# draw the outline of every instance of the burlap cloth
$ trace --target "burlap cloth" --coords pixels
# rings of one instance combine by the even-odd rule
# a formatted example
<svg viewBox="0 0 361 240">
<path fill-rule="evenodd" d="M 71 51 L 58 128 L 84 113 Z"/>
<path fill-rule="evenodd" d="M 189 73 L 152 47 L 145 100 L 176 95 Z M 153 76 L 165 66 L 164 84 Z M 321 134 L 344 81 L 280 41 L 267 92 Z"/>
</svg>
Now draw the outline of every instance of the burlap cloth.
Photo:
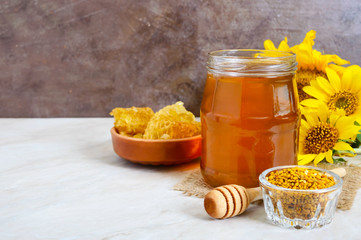
<svg viewBox="0 0 361 240">
<path fill-rule="evenodd" d="M 347 173 L 343 180 L 344 181 L 342 191 L 340 195 L 337 207 L 342 210 L 347 210 L 351 209 L 352 205 L 358 189 L 361 187 L 361 167 L 357 166 L 349 166 L 345 164 L 329 164 L 319 163 L 318 167 L 326 169 L 331 169 L 339 167 L 344 167 Z M 174 190 L 182 191 L 186 195 L 190 196 L 194 196 L 202 198 L 213 188 L 204 182 L 202 175 L 199 168 L 193 170 L 182 180 L 173 187 Z"/>
</svg>

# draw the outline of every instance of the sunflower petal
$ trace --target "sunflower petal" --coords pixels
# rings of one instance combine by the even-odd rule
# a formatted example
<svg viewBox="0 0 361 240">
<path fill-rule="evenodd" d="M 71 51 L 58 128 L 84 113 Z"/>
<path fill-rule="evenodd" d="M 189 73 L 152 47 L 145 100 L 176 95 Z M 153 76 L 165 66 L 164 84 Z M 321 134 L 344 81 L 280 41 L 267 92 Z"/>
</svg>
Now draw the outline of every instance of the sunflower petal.
<svg viewBox="0 0 361 240">
<path fill-rule="evenodd" d="M 361 91 L 361 67 L 357 65 L 353 65 L 346 68 L 349 69 L 350 69 L 352 73 L 352 79 L 353 79 L 352 83 L 352 87 L 351 87 L 354 92 L 357 93 Z"/>
<path fill-rule="evenodd" d="M 301 140 L 304 141 L 307 136 L 307 133 L 306 132 L 302 132 L 300 129 L 299 140 L 300 138 L 300 142 Z M 299 148 L 301 149 L 300 145 L 301 145 L 299 142 Z"/>
<path fill-rule="evenodd" d="M 359 130 L 359 127 L 355 126 L 354 123 L 355 119 L 351 117 L 341 116 L 337 121 L 335 126 L 339 131 L 339 139 L 348 139 L 356 135 Z"/>
<path fill-rule="evenodd" d="M 347 68 L 342 77 L 342 78 L 341 84 L 342 90 L 346 90 L 347 91 L 351 90 L 352 83 L 353 77 L 352 70 L 351 68 Z"/>
<path fill-rule="evenodd" d="M 348 144 L 342 141 L 338 141 L 340 142 L 337 142 L 333 148 L 334 150 L 343 151 L 341 150 L 346 151 L 350 151 L 355 152 L 355 150 Z"/>
<path fill-rule="evenodd" d="M 307 122 L 311 127 L 317 125 L 319 121 L 315 113 L 311 112 L 310 112 L 307 114 L 303 116 L 305 117 Z"/>
<path fill-rule="evenodd" d="M 349 139 L 358 134 L 359 132 L 359 128 L 355 127 L 351 125 L 350 127 L 343 129 L 339 133 L 339 139 Z"/>
<path fill-rule="evenodd" d="M 320 89 L 320 87 L 317 81 L 316 82 L 317 77 L 316 79 L 310 79 L 310 86 Z"/>
<path fill-rule="evenodd" d="M 298 160 L 298 165 L 305 165 L 313 161 L 316 156 L 316 154 L 306 154 L 302 155 L 299 155 Z"/>
<path fill-rule="evenodd" d="M 283 51 L 290 51 L 290 48 L 287 42 L 288 42 L 287 36 L 286 38 L 285 36 L 285 40 L 281 41 L 281 43 L 279 45 L 278 50 Z"/>
<path fill-rule="evenodd" d="M 348 126 L 352 126 L 354 122 L 354 119 L 351 117 L 345 116 L 341 116 L 336 123 L 336 128 L 340 129 L 344 128 Z"/>
<path fill-rule="evenodd" d="M 318 108 L 319 104 L 320 104 L 320 100 L 314 99 L 308 98 L 310 99 L 306 99 L 299 103 L 302 105 L 308 107 L 314 108 Z"/>
<path fill-rule="evenodd" d="M 306 130 L 310 129 L 311 127 L 308 122 L 303 119 L 301 119 L 301 128 L 305 129 Z"/>
<path fill-rule="evenodd" d="M 267 39 L 269 40 L 264 41 L 264 48 L 267 50 L 276 50 L 276 48 L 271 40 Z"/>
<path fill-rule="evenodd" d="M 335 92 L 334 88 L 331 85 L 329 81 L 322 77 L 317 77 L 316 81 L 317 81 L 319 86 L 326 92 L 330 95 L 333 95 Z"/>
<path fill-rule="evenodd" d="M 360 82 L 361 76 L 361 69 L 358 65 L 357 68 L 358 66 L 357 70 L 354 71 L 353 75 L 355 76 L 352 78 L 357 80 L 353 82 L 353 85 L 355 92 L 360 92 L 361 90 L 361 80 Z"/>
<path fill-rule="evenodd" d="M 333 126 L 335 126 L 337 122 L 337 121 L 340 117 L 340 115 L 336 114 L 331 114 L 329 120 L 330 120 L 330 124 Z"/>
<path fill-rule="evenodd" d="M 338 73 L 339 77 L 340 75 L 341 77 L 346 69 L 346 67 L 341 66 L 334 64 L 329 64 L 328 67 L 334 70 Z"/>
<path fill-rule="evenodd" d="M 321 122 L 326 122 L 328 118 L 328 114 L 329 112 L 328 108 L 325 103 L 321 102 L 318 109 L 318 115 L 320 119 Z"/>
<path fill-rule="evenodd" d="M 337 92 L 341 90 L 341 84 L 340 79 L 338 75 L 335 70 L 334 70 L 330 68 L 326 68 L 326 73 L 329 81 L 331 85 L 334 89 Z"/>
<path fill-rule="evenodd" d="M 353 114 L 354 115 L 349 115 L 352 116 L 353 116 L 355 120 L 356 121 L 360 123 L 361 123 L 361 103 L 360 106 L 358 106 Z"/>
<path fill-rule="evenodd" d="M 317 164 L 323 160 L 324 158 L 325 160 L 326 154 L 327 153 L 320 153 L 315 157 L 314 164 L 316 167 L 317 165 Z"/>
<path fill-rule="evenodd" d="M 330 55 L 331 57 L 331 61 L 339 65 L 351 64 L 350 63 L 350 61 L 343 59 L 336 55 Z"/>
<path fill-rule="evenodd" d="M 314 40 L 316 37 L 316 31 L 314 30 L 309 30 L 311 31 L 307 32 L 305 37 L 303 43 L 309 44 L 311 46 L 315 45 L 314 44 Z"/>
<path fill-rule="evenodd" d="M 306 127 L 308 126 L 301 126 L 299 129 L 300 136 L 303 135 L 301 136 L 306 136 L 309 129 L 309 128 Z"/>
<path fill-rule="evenodd" d="M 332 152 L 332 150 L 330 150 L 326 152 L 326 161 L 330 163 L 333 163 Z"/>
<path fill-rule="evenodd" d="M 312 96 L 324 102 L 328 102 L 328 98 L 324 93 L 324 92 L 312 86 L 305 86 L 303 89 L 303 91 Z"/>
</svg>

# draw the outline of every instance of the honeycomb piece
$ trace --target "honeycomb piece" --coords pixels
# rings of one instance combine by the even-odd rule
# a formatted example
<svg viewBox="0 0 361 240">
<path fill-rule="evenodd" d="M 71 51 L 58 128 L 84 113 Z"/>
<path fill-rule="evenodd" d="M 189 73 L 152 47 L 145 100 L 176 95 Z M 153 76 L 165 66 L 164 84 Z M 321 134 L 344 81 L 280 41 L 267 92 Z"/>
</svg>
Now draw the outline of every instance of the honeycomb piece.
<svg viewBox="0 0 361 240">
<path fill-rule="evenodd" d="M 173 139 L 184 138 L 199 135 L 200 133 L 200 122 L 174 122 L 169 125 L 169 127 L 161 137 L 160 135 L 160 139 Z"/>
<path fill-rule="evenodd" d="M 132 136 L 136 137 L 141 138 L 147 126 L 149 121 L 154 114 L 152 109 L 148 107 L 141 108 L 135 107 L 129 108 L 116 108 L 109 114 L 115 118 L 114 126 L 121 135 Z"/>
<path fill-rule="evenodd" d="M 172 139 L 189 137 L 194 136 L 200 134 L 200 123 L 195 120 L 195 116 L 190 112 L 185 109 L 182 102 L 178 102 L 176 103 L 165 107 L 154 114 L 150 120 L 146 129 L 143 136 L 146 139 Z"/>
</svg>

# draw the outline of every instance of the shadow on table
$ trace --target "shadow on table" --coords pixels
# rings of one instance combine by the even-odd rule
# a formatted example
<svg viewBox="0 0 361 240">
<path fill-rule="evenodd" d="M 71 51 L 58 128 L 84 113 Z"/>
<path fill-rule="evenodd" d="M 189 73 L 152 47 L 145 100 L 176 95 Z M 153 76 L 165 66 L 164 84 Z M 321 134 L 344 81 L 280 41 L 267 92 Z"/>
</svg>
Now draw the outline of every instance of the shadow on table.
<svg viewBox="0 0 361 240">
<path fill-rule="evenodd" d="M 184 207 L 183 212 L 195 218 L 197 218 L 204 221 L 235 221 L 243 219 L 246 219 L 252 221 L 265 223 L 271 225 L 275 225 L 267 219 L 263 204 L 262 202 L 255 204 L 251 204 L 246 211 L 242 214 L 231 218 L 225 219 L 215 219 L 209 216 L 204 209 L 203 209 L 199 211 L 194 211 L 194 209 L 199 209 L 199 206 L 190 206 Z"/>
<path fill-rule="evenodd" d="M 173 171 L 186 171 L 194 169 L 199 168 L 200 160 L 200 158 L 195 159 L 189 162 L 175 165 L 146 165 L 132 162 L 118 156 L 114 153 L 114 157 L 113 157 L 112 161 L 107 162 L 107 163 L 112 165 L 119 166 L 132 169 L 144 169 L 158 171 L 168 171 L 166 172 Z"/>
</svg>

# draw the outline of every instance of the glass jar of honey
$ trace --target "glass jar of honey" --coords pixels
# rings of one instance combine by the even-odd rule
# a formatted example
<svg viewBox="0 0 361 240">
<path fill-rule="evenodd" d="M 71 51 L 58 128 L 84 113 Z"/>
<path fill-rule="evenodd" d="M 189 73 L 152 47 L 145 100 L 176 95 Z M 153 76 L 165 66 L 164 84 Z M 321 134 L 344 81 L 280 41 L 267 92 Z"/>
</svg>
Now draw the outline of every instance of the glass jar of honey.
<svg viewBox="0 0 361 240">
<path fill-rule="evenodd" d="M 201 172 L 206 182 L 214 187 L 226 184 L 238 184 L 248 188 L 259 186 L 258 177 L 266 169 L 277 166 L 297 164 L 299 116 L 297 87 L 294 76 L 297 65 L 296 57 L 293 53 L 277 51 L 261 50 L 222 50 L 209 53 L 207 65 L 208 73 L 201 106 L 202 142 Z"/>
</svg>

